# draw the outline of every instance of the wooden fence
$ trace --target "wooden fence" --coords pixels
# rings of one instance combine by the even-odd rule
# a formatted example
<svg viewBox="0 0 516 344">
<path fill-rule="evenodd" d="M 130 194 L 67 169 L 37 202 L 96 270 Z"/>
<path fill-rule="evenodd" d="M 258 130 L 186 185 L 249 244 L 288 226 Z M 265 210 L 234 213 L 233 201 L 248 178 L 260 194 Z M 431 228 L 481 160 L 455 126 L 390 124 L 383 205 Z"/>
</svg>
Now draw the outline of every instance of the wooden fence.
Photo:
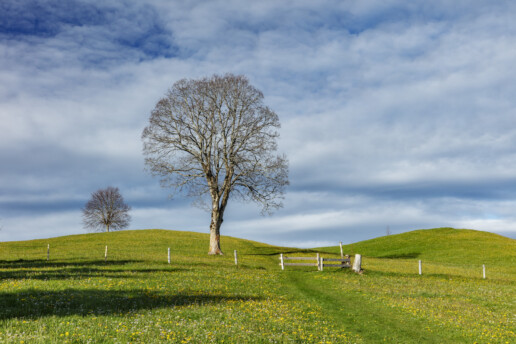
<svg viewBox="0 0 516 344">
<path fill-rule="evenodd" d="M 351 260 L 348 258 L 322 258 L 321 256 L 320 261 L 320 271 L 322 271 L 325 266 L 330 267 L 350 268 L 351 266 Z M 328 264 L 324 263 L 325 261 L 332 262 L 341 262 L 338 264 Z"/>
<path fill-rule="evenodd" d="M 316 266 L 319 271 L 323 271 L 324 267 L 331 267 L 350 268 L 351 266 L 349 257 L 347 256 L 344 258 L 325 258 L 321 257 L 319 253 L 314 257 L 290 257 L 280 254 L 280 265 L 282 270 L 284 270 L 285 266 Z M 314 261 L 316 262 L 304 263 L 287 263 L 288 260 L 303 261 Z M 326 262 L 339 262 L 339 264 L 325 263 Z"/>
</svg>

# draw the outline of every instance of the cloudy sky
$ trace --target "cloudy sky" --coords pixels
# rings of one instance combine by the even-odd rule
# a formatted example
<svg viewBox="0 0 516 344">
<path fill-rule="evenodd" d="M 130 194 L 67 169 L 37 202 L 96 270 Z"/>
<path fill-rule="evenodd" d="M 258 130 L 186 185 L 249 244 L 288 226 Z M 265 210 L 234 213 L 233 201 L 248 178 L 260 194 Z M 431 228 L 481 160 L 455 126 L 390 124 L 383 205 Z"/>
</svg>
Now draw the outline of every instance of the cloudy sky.
<svg viewBox="0 0 516 344">
<path fill-rule="evenodd" d="M 192 206 L 189 198 L 168 199 L 169 191 L 160 187 L 159 182 L 144 170 L 141 135 L 153 107 L 176 80 L 228 73 L 245 74 L 265 96 L 265 102 L 281 117 L 280 149 L 290 160 L 290 182 L 283 208 L 270 217 L 261 217 L 258 206 L 230 202 L 221 234 L 284 245 L 313 246 L 353 242 L 391 233 L 446 226 L 484 230 L 516 239 L 516 1 L 414 1 L 398 0 L 344 1 L 297 1 L 37 0 L 4 0 L 0 2 L 0 235 L 0 241 L 36 239 L 84 232 L 80 211 L 95 189 L 116 185 L 133 209 L 131 229 L 160 228 L 208 232 L 210 214 Z"/>
</svg>

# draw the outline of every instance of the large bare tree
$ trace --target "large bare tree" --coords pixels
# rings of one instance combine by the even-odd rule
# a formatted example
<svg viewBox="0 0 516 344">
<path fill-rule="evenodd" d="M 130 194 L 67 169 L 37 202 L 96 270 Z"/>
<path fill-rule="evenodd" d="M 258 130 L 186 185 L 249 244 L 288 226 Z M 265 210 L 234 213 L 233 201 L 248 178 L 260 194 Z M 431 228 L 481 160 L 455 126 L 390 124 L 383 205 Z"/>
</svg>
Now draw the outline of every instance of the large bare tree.
<svg viewBox="0 0 516 344">
<path fill-rule="evenodd" d="M 211 214 L 209 254 L 222 254 L 220 243 L 220 229 L 229 199 L 235 197 L 245 201 L 254 201 L 261 205 L 263 213 L 270 213 L 274 209 L 281 207 L 285 188 L 288 184 L 288 163 L 285 156 L 276 154 L 279 123 L 278 115 L 263 104 L 263 93 L 250 84 L 246 76 L 227 74 L 223 76 L 216 75 L 201 79 L 184 79 L 175 83 L 157 104 L 151 114 L 148 125 L 144 130 L 142 136 L 146 165 L 153 174 L 161 177 L 162 187 L 173 187 L 173 193 L 182 193 L 199 200 L 208 200 L 211 204 Z"/>
<path fill-rule="evenodd" d="M 91 198 L 86 204 L 83 210 L 83 222 L 85 227 L 98 231 L 102 231 L 105 229 L 107 233 L 111 229 L 116 230 L 125 228 L 129 225 L 131 217 L 128 213 L 131 208 L 124 201 L 119 189 L 114 187 L 108 187 L 105 189 L 99 189 L 91 194 Z"/>
</svg>

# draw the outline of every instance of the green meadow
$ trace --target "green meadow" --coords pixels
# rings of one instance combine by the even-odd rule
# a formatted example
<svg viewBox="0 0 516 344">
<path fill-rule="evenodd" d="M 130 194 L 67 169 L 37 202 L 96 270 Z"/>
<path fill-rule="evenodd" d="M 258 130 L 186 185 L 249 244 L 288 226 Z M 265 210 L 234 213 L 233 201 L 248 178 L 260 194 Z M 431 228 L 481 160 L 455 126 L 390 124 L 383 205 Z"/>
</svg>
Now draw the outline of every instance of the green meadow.
<svg viewBox="0 0 516 344">
<path fill-rule="evenodd" d="M 363 273 L 357 274 L 347 269 L 329 268 L 319 271 L 314 267 L 287 267 L 282 271 L 278 264 L 280 253 L 299 256 L 339 257 L 339 246 L 300 250 L 276 246 L 230 237 L 222 237 L 223 256 L 207 256 L 208 234 L 163 230 L 147 230 L 77 235 L 41 240 L 0 243 L 0 343 L 9 343 L 352 343 L 516 343 L 516 240 L 478 231 L 441 228 L 388 236 L 344 246 L 345 253 L 362 255 Z M 422 261 L 423 275 L 418 274 L 418 260 Z M 233 250 L 238 252 L 238 267 L 234 263 Z M 167 262 L 167 248 L 171 248 L 171 264 Z M 486 266 L 486 279 L 482 279 L 482 263 Z M 50 245 L 50 258 L 47 262 L 47 245 Z M 106 245 L 108 249 L 107 261 L 104 256 Z"/>
</svg>

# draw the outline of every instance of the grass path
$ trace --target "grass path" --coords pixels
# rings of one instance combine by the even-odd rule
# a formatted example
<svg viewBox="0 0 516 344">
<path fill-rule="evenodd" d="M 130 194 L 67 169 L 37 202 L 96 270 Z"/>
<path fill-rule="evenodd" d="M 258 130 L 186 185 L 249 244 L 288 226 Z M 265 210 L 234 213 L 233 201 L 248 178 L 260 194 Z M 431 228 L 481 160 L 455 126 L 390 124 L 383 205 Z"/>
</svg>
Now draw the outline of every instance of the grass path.
<svg viewBox="0 0 516 344">
<path fill-rule="evenodd" d="M 293 255 L 315 256 L 315 251 L 284 248 L 228 237 L 222 238 L 227 255 L 220 257 L 206 256 L 208 236 L 204 234 L 155 230 L 73 236 L 25 242 L 0 243 L 0 343 L 7 343 L 275 343 L 487 343 L 516 344 L 516 274 L 513 257 L 513 241 L 495 238 L 490 255 L 478 258 L 479 251 L 469 244 L 456 247 L 461 256 L 465 255 L 465 247 L 470 247 L 464 264 L 452 250 L 432 257 L 424 247 L 435 248 L 428 232 L 416 232 L 415 236 L 425 235 L 419 242 L 408 235 L 382 240 L 382 246 L 370 241 L 369 255 L 363 259 L 365 274 L 358 275 L 350 271 L 329 268 L 320 273 L 313 267 L 289 268 L 282 272 L 278 265 L 278 254 L 288 252 Z M 445 230 L 446 236 L 464 236 L 472 244 L 476 238 L 475 233 Z M 481 280 L 479 266 L 483 258 L 490 258 L 487 280 Z M 417 257 L 425 259 L 423 277 L 417 274 Z M 324 256 L 338 255 L 338 247 L 321 250 Z M 239 268 L 234 266 L 232 250 L 239 250 Z M 443 263 L 445 253 L 457 260 L 453 264 Z M 166 263 L 167 247 L 172 247 L 171 265 Z M 102 260 L 106 244 L 110 248 L 108 262 Z M 51 247 L 50 261 L 45 261 L 47 244 Z M 416 242 L 402 252 L 401 247 L 412 240 Z M 437 232 L 440 240 L 443 229 Z M 409 256 L 416 251 L 418 257 Z"/>
<path fill-rule="evenodd" d="M 441 335 L 437 326 L 428 324 L 424 319 L 411 316 L 398 312 L 394 309 L 376 301 L 356 290 L 345 292 L 336 289 L 329 283 L 306 276 L 306 272 L 302 273 L 288 273 L 288 279 L 293 289 L 293 293 L 299 295 L 299 298 L 309 300 L 322 307 L 326 316 L 331 317 L 333 322 L 341 327 L 344 331 L 356 334 L 361 337 L 364 343 L 378 343 L 382 342 L 393 343 L 449 343 L 452 338 L 454 343 L 468 343 L 467 339 L 456 333 L 451 337 L 449 331 L 445 335 Z M 355 278 L 353 275 L 347 278 Z M 342 288 L 346 288 L 345 283 Z"/>
</svg>

